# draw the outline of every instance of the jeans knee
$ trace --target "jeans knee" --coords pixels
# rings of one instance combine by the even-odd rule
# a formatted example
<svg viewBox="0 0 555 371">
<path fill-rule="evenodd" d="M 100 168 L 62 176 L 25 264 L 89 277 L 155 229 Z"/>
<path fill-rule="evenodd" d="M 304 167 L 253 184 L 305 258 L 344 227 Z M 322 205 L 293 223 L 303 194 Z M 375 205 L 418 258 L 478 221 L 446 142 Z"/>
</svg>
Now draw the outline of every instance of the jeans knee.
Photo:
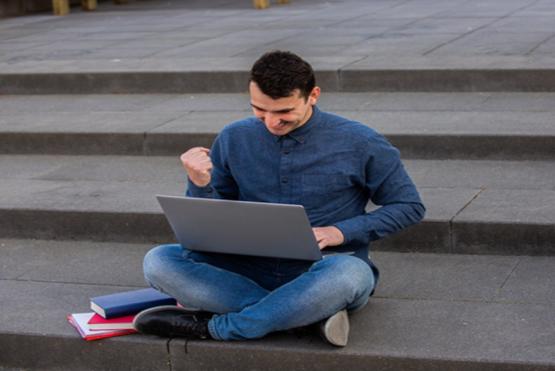
<svg viewBox="0 0 555 371">
<path fill-rule="evenodd" d="M 146 281 L 152 286 L 156 287 L 160 277 L 164 272 L 168 261 L 173 256 L 184 253 L 182 247 L 179 245 L 170 244 L 172 245 L 159 245 L 148 251 L 143 260 L 143 273 Z"/>
<path fill-rule="evenodd" d="M 339 254 L 323 259 L 332 267 L 334 279 L 343 292 L 350 293 L 355 296 L 369 296 L 373 289 L 375 284 L 374 274 L 368 264 L 359 258 L 348 255 L 339 255 Z"/>
</svg>

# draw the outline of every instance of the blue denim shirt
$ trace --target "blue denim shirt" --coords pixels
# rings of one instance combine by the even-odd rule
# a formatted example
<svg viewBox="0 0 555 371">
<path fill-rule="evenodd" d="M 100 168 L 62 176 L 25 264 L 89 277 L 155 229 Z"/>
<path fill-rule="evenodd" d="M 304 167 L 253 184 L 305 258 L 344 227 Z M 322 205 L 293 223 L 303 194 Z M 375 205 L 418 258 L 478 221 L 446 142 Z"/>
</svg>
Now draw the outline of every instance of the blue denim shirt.
<svg viewBox="0 0 555 371">
<path fill-rule="evenodd" d="M 321 111 L 314 105 L 313 115 L 304 125 L 284 136 L 279 137 L 270 133 L 262 122 L 253 116 L 233 123 L 224 128 L 215 140 L 210 153 L 213 164 L 211 183 L 205 187 L 197 187 L 189 180 L 187 195 L 193 197 L 216 198 L 249 201 L 295 204 L 304 205 L 312 226 L 336 226 L 343 233 L 345 240 L 340 247 L 328 247 L 323 251 L 351 252 L 372 265 L 368 258 L 368 246 L 371 241 L 387 236 L 421 220 L 425 210 L 415 186 L 401 164 L 399 152 L 385 138 L 366 126 L 339 116 Z M 365 208 L 369 200 L 382 207 L 367 213 Z"/>
</svg>

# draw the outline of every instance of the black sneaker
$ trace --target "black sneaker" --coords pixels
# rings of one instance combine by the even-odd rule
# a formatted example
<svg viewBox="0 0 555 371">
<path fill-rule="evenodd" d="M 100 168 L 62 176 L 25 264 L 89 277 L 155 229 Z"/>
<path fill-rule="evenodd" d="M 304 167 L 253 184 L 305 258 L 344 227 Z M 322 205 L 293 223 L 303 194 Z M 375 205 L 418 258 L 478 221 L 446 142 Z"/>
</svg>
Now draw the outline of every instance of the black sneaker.
<svg viewBox="0 0 555 371">
<path fill-rule="evenodd" d="M 134 317 L 133 326 L 138 332 L 145 334 L 150 334 L 165 337 L 184 337 L 190 339 L 206 339 L 211 338 L 208 329 L 208 323 L 210 314 L 206 312 L 198 312 L 175 306 L 159 306 L 143 310 Z"/>
<path fill-rule="evenodd" d="M 333 345 L 343 347 L 347 345 L 350 328 L 348 315 L 346 310 L 341 310 L 335 314 L 319 324 L 320 333 L 323 338 L 328 342 Z"/>
</svg>

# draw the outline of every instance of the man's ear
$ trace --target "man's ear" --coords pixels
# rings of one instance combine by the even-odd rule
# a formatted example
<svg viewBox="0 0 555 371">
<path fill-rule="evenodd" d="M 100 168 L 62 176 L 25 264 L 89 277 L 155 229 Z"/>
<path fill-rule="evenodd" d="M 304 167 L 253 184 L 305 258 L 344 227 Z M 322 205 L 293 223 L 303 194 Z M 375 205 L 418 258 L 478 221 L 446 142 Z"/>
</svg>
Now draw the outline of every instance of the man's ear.
<svg viewBox="0 0 555 371">
<path fill-rule="evenodd" d="M 309 96 L 309 102 L 311 105 L 315 105 L 316 104 L 321 92 L 321 89 L 317 86 L 315 86 L 312 90 Z"/>
</svg>

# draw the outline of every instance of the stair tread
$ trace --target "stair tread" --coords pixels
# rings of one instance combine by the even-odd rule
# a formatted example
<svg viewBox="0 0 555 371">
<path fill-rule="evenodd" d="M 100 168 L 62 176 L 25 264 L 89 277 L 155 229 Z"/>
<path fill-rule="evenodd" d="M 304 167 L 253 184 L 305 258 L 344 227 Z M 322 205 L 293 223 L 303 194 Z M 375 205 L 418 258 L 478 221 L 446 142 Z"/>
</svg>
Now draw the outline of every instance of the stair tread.
<svg viewBox="0 0 555 371">
<path fill-rule="evenodd" d="M 0 119 L 0 133 L 157 133 L 217 133 L 228 123 L 251 115 L 248 95 L 244 94 L 155 94 L 109 95 L 45 95 L 21 96 L 5 95 L 0 98 L 0 110 L 4 113 Z M 432 134 L 509 136 L 514 135 L 535 136 L 555 136 L 555 128 L 552 124 L 555 113 L 555 93 L 324 93 L 319 104 L 320 108 L 361 122 L 385 134 L 428 135 Z"/>
<path fill-rule="evenodd" d="M 157 194 L 183 195 L 186 188 L 186 174 L 176 157 L 100 156 L 0 155 L 0 172 L 7 175 L 0 186 L 0 208 L 30 208 L 64 210 L 160 213 L 160 209 L 154 197 Z M 555 202 L 549 202 L 555 195 L 555 169 L 549 161 L 525 161 L 405 160 L 405 165 L 419 189 L 428 208 L 427 220 L 471 220 L 522 223 L 545 223 L 552 224 L 555 219 Z M 486 214 L 483 208 L 490 209 Z"/>
<path fill-rule="evenodd" d="M 553 366 L 553 354 L 549 349 L 550 337 L 555 329 L 553 319 L 555 303 L 553 297 L 555 257 L 484 256 L 374 252 L 373 258 L 382 270 L 382 280 L 375 296 L 364 310 L 351 316 L 352 328 L 349 347 L 332 352 L 338 357 L 357 355 L 367 360 L 384 357 L 392 362 L 401 357 L 430 362 L 438 360 L 468 362 L 522 363 Z M 45 339 L 65 338 L 73 347 L 82 348 L 85 344 L 64 320 L 67 313 L 88 311 L 88 297 L 146 286 L 140 274 L 142 257 L 150 246 L 142 244 L 100 243 L 81 241 L 56 241 L 0 239 L 0 260 L 11 269 L 1 271 L 0 292 L 2 297 L 18 299 L 4 301 L 0 324 L 4 346 L 13 340 L 7 335 L 36 336 Z M 242 353 L 248 347 L 257 361 L 271 359 L 274 352 L 295 353 L 303 360 L 331 349 L 314 335 L 276 334 L 255 342 L 189 342 L 189 351 L 207 363 L 212 357 L 202 352 L 220 349 L 233 355 Z M 120 343 L 131 348 L 145 343 L 157 349 L 166 347 L 166 342 L 158 338 L 135 335 L 100 342 Z M 175 362 L 185 362 L 187 355 L 182 352 L 182 340 L 172 340 L 170 352 Z M 62 259 L 66 262 L 56 273 L 50 268 Z M 25 352 L 20 352 L 19 357 L 26 357 Z"/>
</svg>

